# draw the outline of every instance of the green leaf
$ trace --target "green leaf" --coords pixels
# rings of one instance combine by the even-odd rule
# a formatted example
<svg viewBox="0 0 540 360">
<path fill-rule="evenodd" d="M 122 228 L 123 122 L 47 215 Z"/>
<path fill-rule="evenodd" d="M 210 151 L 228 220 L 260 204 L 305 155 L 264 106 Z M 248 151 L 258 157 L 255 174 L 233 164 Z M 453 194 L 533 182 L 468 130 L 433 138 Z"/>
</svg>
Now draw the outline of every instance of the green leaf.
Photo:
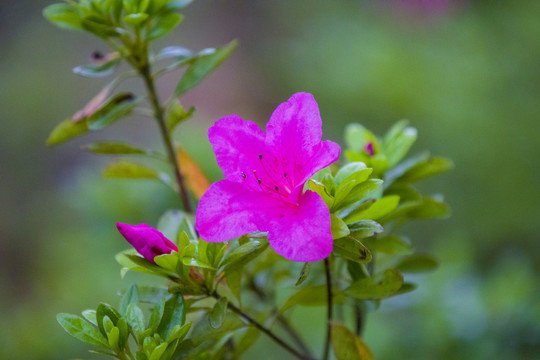
<svg viewBox="0 0 540 360">
<path fill-rule="evenodd" d="M 369 220 L 363 220 L 351 223 L 348 225 L 350 232 L 350 236 L 358 240 L 370 237 L 378 234 L 384 231 L 383 227 L 375 221 Z"/>
<path fill-rule="evenodd" d="M 407 153 L 416 140 L 417 138 L 417 130 L 413 127 L 407 127 L 408 121 L 404 120 L 397 123 L 388 131 L 383 140 L 383 148 L 388 161 L 388 166 L 391 168 L 401 160 Z"/>
<path fill-rule="evenodd" d="M 441 157 L 432 157 L 428 159 L 417 164 L 410 168 L 405 172 L 398 179 L 399 181 L 410 182 L 415 182 L 438 174 L 449 170 L 453 168 L 454 166 L 453 162 L 449 159 Z"/>
<path fill-rule="evenodd" d="M 109 333 L 108 334 L 108 339 L 109 347 L 112 349 L 117 351 L 120 350 L 120 331 L 118 327 L 113 327 Z"/>
<path fill-rule="evenodd" d="M 145 330 L 144 315 L 142 311 L 136 303 L 130 303 L 127 307 L 125 316 L 128 323 L 131 327 L 137 337 Z"/>
<path fill-rule="evenodd" d="M 362 162 L 352 162 L 347 164 L 341 168 L 339 170 L 334 178 L 335 181 L 335 185 L 339 187 L 339 186 L 344 180 L 348 178 L 352 175 L 362 170 L 367 170 L 366 164 Z M 367 179 L 367 177 L 363 180 Z"/>
<path fill-rule="evenodd" d="M 311 270 L 313 263 L 311 262 L 306 262 L 303 267 L 301 271 L 300 275 L 295 285 L 296 286 L 298 286 L 303 283 L 308 276 Z"/>
<path fill-rule="evenodd" d="M 209 264 L 193 258 L 189 257 L 183 257 L 182 260 L 183 264 L 187 266 L 192 266 L 207 269 L 212 270 L 216 270 L 216 268 L 215 268 Z"/>
<path fill-rule="evenodd" d="M 378 154 L 380 150 L 379 142 L 375 135 L 361 125 L 357 123 L 352 123 L 347 126 L 345 130 L 345 140 L 347 148 L 357 153 L 361 153 L 365 152 L 364 148 L 368 143 L 372 143 L 374 148 L 374 153 Z"/>
<path fill-rule="evenodd" d="M 119 160 L 112 162 L 104 168 L 103 175 L 108 178 L 125 178 L 148 179 L 160 179 L 159 174 L 154 170 L 140 164 L 125 160 Z"/>
<path fill-rule="evenodd" d="M 121 59 L 120 58 L 116 58 L 112 60 L 101 64 L 90 64 L 77 66 L 73 70 L 74 73 L 81 76 L 93 78 L 104 77 L 108 76 L 114 73 L 114 69 Z"/>
<path fill-rule="evenodd" d="M 382 253 L 394 255 L 401 255 L 408 254 L 412 252 L 412 247 L 407 241 L 402 238 L 395 235 L 389 235 L 382 237 L 375 237 L 364 240 L 364 244 L 373 251 L 377 251 Z"/>
<path fill-rule="evenodd" d="M 348 295 L 362 300 L 369 299 L 381 299 L 396 295 L 396 294 L 403 284 L 403 277 L 397 270 L 389 269 L 383 272 L 378 274 L 373 277 L 361 279 L 356 281 L 348 288 L 344 291 Z"/>
<path fill-rule="evenodd" d="M 333 252 L 338 255 L 345 259 L 361 263 L 367 263 L 372 260 L 372 256 L 370 251 L 358 240 L 352 237 L 343 237 L 345 238 L 335 239 L 333 245 Z"/>
<path fill-rule="evenodd" d="M 350 175 L 341 182 L 335 191 L 335 202 L 334 207 L 339 208 L 342 203 L 349 199 L 349 195 L 354 188 L 367 180 L 373 169 L 362 169 L 355 172 Z"/>
<path fill-rule="evenodd" d="M 350 232 L 348 227 L 346 223 L 340 218 L 336 215 L 334 214 L 330 214 L 331 222 L 331 232 L 333 239 L 337 239 L 349 235 Z"/>
<path fill-rule="evenodd" d="M 333 349 L 337 360 L 373 360 L 374 358 L 370 350 L 362 340 L 344 326 L 333 322 L 332 327 L 332 331 L 331 340 Z"/>
<path fill-rule="evenodd" d="M 175 28 L 182 21 L 183 17 L 181 14 L 173 13 L 168 13 L 163 16 L 158 18 L 156 24 L 152 28 L 148 34 L 148 39 L 153 40 L 161 37 L 165 35 Z"/>
<path fill-rule="evenodd" d="M 193 323 L 189 322 L 183 325 L 176 325 L 170 333 L 169 336 L 166 340 L 170 343 L 176 340 L 182 341 L 186 336 L 190 329 L 192 324 Z"/>
<path fill-rule="evenodd" d="M 413 283 L 405 282 L 399 290 L 397 294 L 398 295 L 399 295 L 411 292 L 415 290 L 418 286 L 417 284 Z"/>
<path fill-rule="evenodd" d="M 166 121 L 168 129 L 172 132 L 175 128 L 179 124 L 192 116 L 195 110 L 196 109 L 192 106 L 187 112 L 183 107 L 178 99 L 174 99 L 170 104 L 167 110 L 166 117 Z"/>
<path fill-rule="evenodd" d="M 89 130 L 87 124 L 85 120 L 75 122 L 71 119 L 67 119 L 55 127 L 49 136 L 47 140 L 47 145 L 50 146 L 56 145 L 71 139 L 85 133 Z"/>
<path fill-rule="evenodd" d="M 437 218 L 441 219 L 449 217 L 451 213 L 451 210 L 449 205 L 443 201 L 440 200 L 435 197 L 423 197 L 421 203 L 415 206 L 406 213 L 406 217 L 407 216 L 414 219 L 430 219 Z"/>
<path fill-rule="evenodd" d="M 94 325 L 96 325 L 97 327 L 96 311 L 91 309 L 88 309 L 81 312 L 84 318 Z"/>
<path fill-rule="evenodd" d="M 198 323 L 195 326 L 192 332 L 191 337 L 193 343 L 197 346 L 205 341 L 210 340 L 218 340 L 231 333 L 237 330 L 248 326 L 235 315 L 229 313 L 225 317 L 221 326 L 216 329 L 210 326 L 210 323 L 208 319 L 208 315 L 202 317 Z"/>
<path fill-rule="evenodd" d="M 125 92 L 114 96 L 110 99 L 99 109 L 87 118 L 87 122 L 89 130 L 98 130 L 104 128 L 125 117 L 141 102 L 141 99 L 135 99 L 132 93 Z"/>
<path fill-rule="evenodd" d="M 139 301 L 145 303 L 151 303 L 153 304 L 161 302 L 169 295 L 166 287 L 162 287 L 148 286 L 138 286 L 138 291 Z"/>
<path fill-rule="evenodd" d="M 221 297 L 215 304 L 211 312 L 209 313 L 208 318 L 211 327 L 216 329 L 222 326 L 226 314 L 228 302 L 226 297 Z"/>
<path fill-rule="evenodd" d="M 232 271 L 241 267 L 253 260 L 263 252 L 269 245 L 268 241 L 260 241 L 251 239 L 250 241 L 227 253 L 225 257 L 220 265 L 225 273 Z"/>
<path fill-rule="evenodd" d="M 162 317 L 164 312 L 165 304 L 167 300 L 163 298 L 163 301 L 156 304 L 152 310 L 148 324 L 147 328 L 153 330 L 151 331 L 156 332 L 161 322 Z"/>
<path fill-rule="evenodd" d="M 428 160 L 430 156 L 429 152 L 423 152 L 416 155 L 400 163 L 396 166 L 385 173 L 384 180 L 384 187 L 387 188 L 391 186 L 394 182 L 406 172 L 418 164 Z"/>
<path fill-rule="evenodd" d="M 177 252 L 173 252 L 172 254 L 165 254 L 157 256 L 154 258 L 154 262 L 159 266 L 167 270 L 172 272 L 176 272 L 177 270 L 178 263 L 180 259 Z"/>
<path fill-rule="evenodd" d="M 163 314 L 159 325 L 157 330 L 163 339 L 167 339 L 176 325 L 183 325 L 185 321 L 185 306 L 183 298 L 180 294 L 176 294 L 165 302 Z"/>
<path fill-rule="evenodd" d="M 195 86 L 202 81 L 202 79 L 210 73 L 228 58 L 236 47 L 238 42 L 234 40 L 224 47 L 216 49 L 215 52 L 199 56 L 188 68 L 184 74 L 175 90 L 174 95 L 177 97 Z"/>
<path fill-rule="evenodd" d="M 119 309 L 120 314 L 125 315 L 127 310 L 128 306 L 133 303 L 136 304 L 138 303 L 138 291 L 137 286 L 136 284 L 132 284 L 128 290 L 126 291 L 122 297 L 120 304 Z"/>
<path fill-rule="evenodd" d="M 123 20 L 125 23 L 131 26 L 135 27 L 140 25 L 148 19 L 148 14 L 142 13 L 133 13 L 135 14 L 130 14 L 124 17 Z"/>
<path fill-rule="evenodd" d="M 227 284 L 232 294 L 237 298 L 240 303 L 241 301 L 241 285 L 243 272 L 243 267 L 239 267 L 238 269 L 229 270 L 225 273 L 225 277 L 227 281 Z"/>
<path fill-rule="evenodd" d="M 437 262 L 432 256 L 426 255 L 415 254 L 407 257 L 399 262 L 395 268 L 405 273 L 420 273 L 427 272 L 435 270 L 438 266 Z"/>
<path fill-rule="evenodd" d="M 149 359 L 150 360 L 159 360 L 163 354 L 166 350 L 168 345 L 167 343 L 163 343 L 154 348 Z"/>
<path fill-rule="evenodd" d="M 167 46 L 159 51 L 155 58 L 156 61 L 172 58 L 183 59 L 191 58 L 193 56 L 193 52 L 191 50 L 184 47 L 176 46 Z"/>
<path fill-rule="evenodd" d="M 296 305 L 307 306 L 323 306 L 327 304 L 327 285 L 311 285 L 303 287 L 298 291 L 290 297 L 287 300 L 281 308 L 279 313 L 282 313 Z M 343 294 L 337 290 L 333 288 L 334 303 L 341 303 L 343 300 Z"/>
<path fill-rule="evenodd" d="M 377 220 L 385 215 L 389 213 L 396 208 L 399 202 L 399 196 L 394 195 L 390 195 L 379 199 L 368 208 L 362 211 L 353 211 L 352 213 L 345 217 L 344 221 L 350 224 L 350 223 L 362 220 Z"/>
<path fill-rule="evenodd" d="M 58 3 L 59 4 L 53 4 L 48 6 L 43 10 L 43 14 L 45 18 L 55 25 L 61 28 L 72 30 L 82 30 L 81 18 L 77 11 L 71 5 Z"/>
<path fill-rule="evenodd" d="M 57 315 L 57 320 L 67 333 L 81 341 L 104 348 L 109 348 L 107 340 L 94 326 L 82 318 L 78 316 L 70 314 L 61 313 Z"/>
<path fill-rule="evenodd" d="M 346 198 L 339 204 L 339 208 L 345 208 L 350 206 L 365 199 L 369 195 L 374 192 L 382 186 L 383 181 L 379 179 L 369 179 L 369 180 L 362 182 L 354 187 L 348 194 Z"/>
<path fill-rule="evenodd" d="M 250 326 L 246 331 L 242 338 L 238 342 L 234 350 L 234 354 L 236 358 L 240 358 L 241 355 L 256 342 L 260 334 L 259 330 L 253 326 Z"/>
<path fill-rule="evenodd" d="M 325 203 L 329 208 L 329 209 L 333 208 L 335 200 L 333 196 L 331 196 L 328 190 L 325 185 L 318 181 L 313 179 L 309 179 L 308 184 L 309 188 L 313 191 L 320 195 Z"/>
<path fill-rule="evenodd" d="M 86 17 L 81 20 L 82 28 L 87 31 L 92 33 L 95 35 L 104 39 L 107 39 L 111 37 L 115 37 L 119 35 L 115 28 L 115 27 L 101 22 L 100 23 L 101 19 L 94 17 Z"/>
<path fill-rule="evenodd" d="M 131 145 L 120 142 L 110 141 L 100 141 L 89 144 L 84 147 L 85 150 L 99 154 L 110 155 L 126 155 L 147 154 L 147 151 L 138 148 Z"/>
<path fill-rule="evenodd" d="M 112 323 L 112 325 L 116 325 L 121 316 L 116 310 L 109 305 L 104 303 L 100 303 L 96 310 L 96 318 L 98 327 L 100 331 L 103 335 L 107 335 L 108 332 L 105 326 L 105 322 L 104 318 L 108 318 Z"/>
</svg>

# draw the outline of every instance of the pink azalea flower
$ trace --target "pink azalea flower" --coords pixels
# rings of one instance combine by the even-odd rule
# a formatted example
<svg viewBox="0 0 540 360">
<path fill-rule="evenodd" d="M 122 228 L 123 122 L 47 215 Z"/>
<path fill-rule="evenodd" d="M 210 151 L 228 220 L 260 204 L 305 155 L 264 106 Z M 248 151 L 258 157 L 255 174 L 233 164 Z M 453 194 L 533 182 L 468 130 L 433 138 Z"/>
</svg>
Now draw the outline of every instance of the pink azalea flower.
<svg viewBox="0 0 540 360">
<path fill-rule="evenodd" d="M 146 224 L 132 225 L 120 223 L 117 223 L 117 228 L 122 235 L 135 249 L 139 253 L 147 260 L 153 262 L 154 257 L 165 254 L 169 254 L 174 251 L 178 251 L 177 246 L 168 239 L 159 231 L 151 227 Z"/>
<path fill-rule="evenodd" d="M 268 232 L 268 239 L 272 248 L 279 254 L 292 261 L 316 261 L 327 257 L 332 250 L 331 222 L 328 208 L 320 196 L 309 190 L 303 192 L 304 184 L 313 174 L 337 160 L 340 153 L 340 146 L 330 141 L 322 141 L 322 124 L 317 103 L 311 94 L 297 92 L 286 103 L 282 103 L 273 113 L 267 126 L 266 135 L 254 122 L 242 120 L 239 116 L 233 115 L 220 119 L 208 132 L 219 165 L 226 179 L 214 183 L 201 198 L 196 214 L 196 229 L 204 240 L 212 242 L 222 242 L 255 231 Z"/>
</svg>

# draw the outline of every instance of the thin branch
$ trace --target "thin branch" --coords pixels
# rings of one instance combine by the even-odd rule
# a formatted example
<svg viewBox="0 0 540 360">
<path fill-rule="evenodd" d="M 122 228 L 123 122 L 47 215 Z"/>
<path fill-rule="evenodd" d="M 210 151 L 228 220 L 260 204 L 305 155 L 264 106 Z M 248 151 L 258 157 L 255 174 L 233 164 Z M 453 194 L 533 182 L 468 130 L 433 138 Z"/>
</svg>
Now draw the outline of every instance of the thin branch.
<svg viewBox="0 0 540 360">
<path fill-rule="evenodd" d="M 250 323 L 252 325 L 265 334 L 286 350 L 299 359 L 306 360 L 313 360 L 313 358 L 303 355 L 288 344 L 282 339 L 269 329 L 245 313 L 240 309 L 230 302 L 228 301 L 227 307 Z M 222 297 L 220 295 L 214 292 L 214 293 L 210 295 L 218 300 Z"/>
<path fill-rule="evenodd" d="M 332 285 L 330 264 L 328 258 L 324 258 L 324 264 L 326 276 L 327 290 L 327 305 L 328 309 L 327 314 L 327 324 L 326 337 L 323 354 L 322 360 L 327 360 L 329 356 L 330 345 L 331 339 L 331 332 L 333 312 L 333 302 Z"/>
</svg>

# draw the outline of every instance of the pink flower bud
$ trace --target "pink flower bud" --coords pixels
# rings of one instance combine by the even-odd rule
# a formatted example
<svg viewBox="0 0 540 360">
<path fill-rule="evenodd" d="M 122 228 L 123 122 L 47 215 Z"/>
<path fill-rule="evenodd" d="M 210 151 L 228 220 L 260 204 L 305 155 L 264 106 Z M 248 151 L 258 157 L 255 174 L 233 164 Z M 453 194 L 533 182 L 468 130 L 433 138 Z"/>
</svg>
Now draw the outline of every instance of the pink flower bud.
<svg viewBox="0 0 540 360">
<path fill-rule="evenodd" d="M 375 155 L 374 154 L 374 147 L 372 142 L 369 142 L 369 143 L 365 145 L 364 149 L 366 152 L 367 153 L 371 156 Z"/>
<path fill-rule="evenodd" d="M 132 225 L 120 223 L 117 223 L 117 228 L 124 238 L 134 247 L 136 251 L 149 261 L 154 262 L 154 257 L 165 254 L 169 254 L 174 251 L 178 251 L 177 246 L 169 240 L 159 231 L 151 227 L 146 224 Z"/>
</svg>

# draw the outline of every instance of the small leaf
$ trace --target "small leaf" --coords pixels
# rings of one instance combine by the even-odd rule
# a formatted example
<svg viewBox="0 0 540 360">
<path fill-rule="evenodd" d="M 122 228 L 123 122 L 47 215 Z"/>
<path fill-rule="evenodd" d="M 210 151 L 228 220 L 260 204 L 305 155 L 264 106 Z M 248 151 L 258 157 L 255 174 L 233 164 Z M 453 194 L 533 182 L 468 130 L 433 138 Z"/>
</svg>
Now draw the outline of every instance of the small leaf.
<svg viewBox="0 0 540 360">
<path fill-rule="evenodd" d="M 260 334 L 260 331 L 256 328 L 254 326 L 250 326 L 247 330 L 243 336 L 238 342 L 234 350 L 234 355 L 238 358 L 249 348 L 255 343 L 258 338 Z"/>
<path fill-rule="evenodd" d="M 119 160 L 113 162 L 106 166 L 103 171 L 103 175 L 108 178 L 126 178 L 149 179 L 160 179 L 159 174 L 155 171 L 140 164 L 125 160 Z"/>
<path fill-rule="evenodd" d="M 149 359 L 150 360 L 160 360 L 161 357 L 166 350 L 168 345 L 167 343 L 163 343 L 154 348 Z"/>
<path fill-rule="evenodd" d="M 348 207 L 365 199 L 366 197 L 374 192 L 382 186 L 383 181 L 379 179 L 369 179 L 369 180 L 362 182 L 354 187 L 348 194 L 346 198 L 339 204 L 339 208 L 344 208 Z"/>
<path fill-rule="evenodd" d="M 365 152 L 365 148 L 366 144 L 371 143 L 373 144 L 373 150 L 375 154 L 378 154 L 380 150 L 379 142 L 375 135 L 368 130 L 363 126 L 357 123 L 352 123 L 347 126 L 345 130 L 345 141 L 349 149 L 357 153 L 361 153 Z"/>
<path fill-rule="evenodd" d="M 73 122 L 72 119 L 67 119 L 56 126 L 53 130 L 49 136 L 47 140 L 47 145 L 52 146 L 66 141 L 83 134 L 89 131 L 86 121 Z"/>
<path fill-rule="evenodd" d="M 170 104 L 167 110 L 166 117 L 166 121 L 168 129 L 172 132 L 175 128 L 179 124 L 192 116 L 195 110 L 196 109 L 192 106 L 187 112 L 180 103 L 178 99 L 174 99 Z"/>
<path fill-rule="evenodd" d="M 123 20 L 125 23 L 131 26 L 135 27 L 140 25 L 148 19 L 148 14 L 142 13 L 133 13 L 135 14 L 130 14 L 124 17 Z"/>
<path fill-rule="evenodd" d="M 353 174 L 358 172 L 362 170 L 367 170 L 365 163 L 361 162 L 351 162 L 339 169 L 334 178 L 335 180 L 335 185 L 339 187 L 339 185 L 341 185 L 344 180 Z"/>
<path fill-rule="evenodd" d="M 225 317 L 221 326 L 216 329 L 211 327 L 208 319 L 208 315 L 202 317 L 202 319 L 195 325 L 193 330 L 191 334 L 191 338 L 194 344 L 197 346 L 207 340 L 218 340 L 231 333 L 237 330 L 248 326 L 235 315 L 229 313 Z"/>
<path fill-rule="evenodd" d="M 332 345 L 337 360 L 373 360 L 374 358 L 370 350 L 364 342 L 357 336 L 345 327 L 345 326 L 334 323 L 332 326 L 332 333 L 331 337 Z"/>
<path fill-rule="evenodd" d="M 94 310 L 93 310 L 90 309 L 82 311 L 82 313 L 83 317 L 91 323 L 97 326 L 96 313 L 96 311 Z"/>
<path fill-rule="evenodd" d="M 111 141 L 100 141 L 86 145 L 84 149 L 98 154 L 111 155 L 126 155 L 147 154 L 147 151 L 138 148 L 131 145 L 119 142 Z"/>
<path fill-rule="evenodd" d="M 236 39 L 224 47 L 218 48 L 215 52 L 200 56 L 190 65 L 182 77 L 174 93 L 175 96 L 179 96 L 195 86 L 202 81 L 202 79 L 216 68 L 230 56 L 237 45 Z"/>
<path fill-rule="evenodd" d="M 82 318 L 78 316 L 70 314 L 61 313 L 57 315 L 57 319 L 59 323 L 64 329 L 67 333 L 81 341 L 104 348 L 109 348 L 107 340 L 94 326 Z"/>
<path fill-rule="evenodd" d="M 354 210 L 352 213 L 345 217 L 344 221 L 350 224 L 350 223 L 355 222 L 361 220 L 377 220 L 385 215 L 389 213 L 396 208 L 399 202 L 399 196 L 394 195 L 390 195 L 377 200 L 377 201 L 367 209 L 359 212 Z"/>
<path fill-rule="evenodd" d="M 103 335 L 107 335 L 108 332 L 105 326 L 105 319 L 109 319 L 112 323 L 112 325 L 116 325 L 121 316 L 116 310 L 109 305 L 104 303 L 100 303 L 96 310 L 96 318 L 98 327 L 100 331 Z"/>
<path fill-rule="evenodd" d="M 254 259 L 267 249 L 269 245 L 268 241 L 258 241 L 253 239 L 248 242 L 229 252 L 223 260 L 219 267 L 223 267 L 223 271 L 225 272 L 234 270 L 243 266 Z"/>
<path fill-rule="evenodd" d="M 211 327 L 215 329 L 220 328 L 223 323 L 226 313 L 228 302 L 226 297 L 221 297 L 216 303 L 211 311 L 208 316 L 208 319 Z"/>
<path fill-rule="evenodd" d="M 43 14 L 45 18 L 55 25 L 61 28 L 72 30 L 82 30 L 81 18 L 77 11 L 71 5 L 58 3 L 59 4 L 53 4 L 48 6 L 43 10 Z"/>
<path fill-rule="evenodd" d="M 190 189 L 197 199 L 200 199 L 210 186 L 210 182 L 204 174 L 198 165 L 181 146 L 177 146 L 177 160 L 179 164 L 180 170 L 185 179 L 189 189 Z"/>
<path fill-rule="evenodd" d="M 155 59 L 156 61 L 171 58 L 189 58 L 193 56 L 193 52 L 190 50 L 186 48 L 178 46 L 169 46 L 160 50 L 158 54 L 156 55 Z"/>
<path fill-rule="evenodd" d="M 333 245 L 333 252 L 338 255 L 347 260 L 362 263 L 367 263 L 372 260 L 372 256 L 370 251 L 358 240 L 352 237 L 343 237 L 345 238 L 335 239 Z"/>
<path fill-rule="evenodd" d="M 109 347 L 114 350 L 120 350 L 119 338 L 120 336 L 120 331 L 118 327 L 113 327 L 109 333 L 108 334 L 108 339 Z"/>
<path fill-rule="evenodd" d="M 163 36 L 170 32 L 172 30 L 182 21 L 183 17 L 182 15 L 175 13 L 168 13 L 163 16 L 158 18 L 157 17 L 157 22 L 148 34 L 148 39 L 154 40 Z"/>
<path fill-rule="evenodd" d="M 438 266 L 437 262 L 432 256 L 426 255 L 415 254 L 405 258 L 397 264 L 396 269 L 406 273 L 420 273 L 427 272 L 435 270 Z"/>
<path fill-rule="evenodd" d="M 388 132 L 385 136 L 383 142 L 383 148 L 388 161 L 388 166 L 391 168 L 401 160 L 405 156 L 412 145 L 413 145 L 417 138 L 417 130 L 413 127 L 407 127 L 408 121 L 404 120 L 395 124 Z"/>
<path fill-rule="evenodd" d="M 145 330 L 144 318 L 144 314 L 140 308 L 134 303 L 130 303 L 127 308 L 125 317 L 128 323 L 131 327 L 137 337 Z"/>
<path fill-rule="evenodd" d="M 116 66 L 121 60 L 118 56 L 112 60 L 104 63 L 97 64 L 93 64 L 81 65 L 74 68 L 73 72 L 78 75 L 91 78 L 105 77 L 113 74 Z"/>
<path fill-rule="evenodd" d="M 180 326 L 181 325 L 176 325 L 170 333 L 169 337 L 165 340 L 170 343 L 176 340 L 182 341 L 190 330 L 192 324 L 193 323 L 189 322 L 185 324 Z"/>
<path fill-rule="evenodd" d="M 296 286 L 298 286 L 303 283 L 308 276 L 311 270 L 313 263 L 311 262 L 306 262 L 303 267 L 301 271 L 300 275 L 295 285 Z"/>
<path fill-rule="evenodd" d="M 330 194 L 328 190 L 325 185 L 318 181 L 313 179 L 308 180 L 308 185 L 310 189 L 318 194 L 319 194 L 325 203 L 329 208 L 329 209 L 333 208 L 335 201 L 334 197 L 330 195 Z"/>
<path fill-rule="evenodd" d="M 396 294 L 403 284 L 403 276 L 396 270 L 389 269 L 370 278 L 364 278 L 356 281 L 348 288 L 344 291 L 348 295 L 360 299 L 381 299 L 396 295 Z"/>
<path fill-rule="evenodd" d="M 363 220 L 351 223 L 348 225 L 350 232 L 350 236 L 358 240 L 370 237 L 378 234 L 384 231 L 383 227 L 375 221 L 369 220 Z"/>
<path fill-rule="evenodd" d="M 349 235 L 350 232 L 348 227 L 346 223 L 340 218 L 336 215 L 334 214 L 330 214 L 331 222 L 331 232 L 333 239 L 338 239 L 343 237 Z"/>
<path fill-rule="evenodd" d="M 113 26 L 101 22 L 100 23 L 101 19 L 96 17 L 86 17 L 81 20 L 82 28 L 85 30 L 90 32 L 99 37 L 106 39 L 120 35 Z"/>
<path fill-rule="evenodd" d="M 421 162 L 408 169 L 405 173 L 398 178 L 399 181 L 410 182 L 415 182 L 438 174 L 452 169 L 454 165 L 452 161 L 446 158 L 440 157 L 432 157 L 427 160 Z"/>
<path fill-rule="evenodd" d="M 176 294 L 165 302 L 163 314 L 159 325 L 157 331 L 164 339 L 168 338 L 172 331 L 176 325 L 183 325 L 185 321 L 185 306 L 183 298 L 180 294 Z"/>
<path fill-rule="evenodd" d="M 104 128 L 125 117 L 130 114 L 133 109 L 141 102 L 141 99 L 135 99 L 131 93 L 124 92 L 126 93 L 121 93 L 114 96 L 110 99 L 100 108 L 87 118 L 88 128 L 91 130 L 98 130 Z"/>
</svg>

